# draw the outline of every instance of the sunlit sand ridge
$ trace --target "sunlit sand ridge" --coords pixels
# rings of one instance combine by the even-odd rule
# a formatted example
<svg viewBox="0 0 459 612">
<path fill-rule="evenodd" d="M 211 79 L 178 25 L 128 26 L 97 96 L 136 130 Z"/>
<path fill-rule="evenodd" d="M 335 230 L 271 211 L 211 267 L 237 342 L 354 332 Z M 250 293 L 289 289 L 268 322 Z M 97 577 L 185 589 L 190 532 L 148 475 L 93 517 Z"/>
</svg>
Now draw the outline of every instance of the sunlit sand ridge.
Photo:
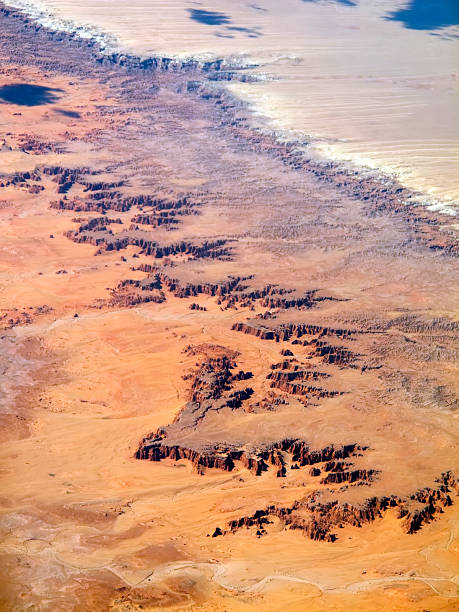
<svg viewBox="0 0 459 612">
<path fill-rule="evenodd" d="M 234 90 L 247 99 L 277 128 L 311 136 L 315 150 L 323 154 L 398 173 L 406 184 L 440 200 L 458 202 L 459 190 L 456 178 L 459 170 L 459 104 L 457 72 L 459 54 L 458 9 L 453 0 L 431 3 L 418 0 L 286 0 L 282 2 L 263 0 L 257 2 L 216 0 L 206 3 L 148 0 L 133 0 L 126 11 L 126 3 L 121 1 L 97 2 L 90 0 L 46 0 L 39 2 L 12 0 L 10 4 L 55 15 L 43 21 L 50 24 L 58 17 L 112 35 L 126 51 L 149 55 L 156 53 L 180 55 L 240 55 L 263 63 L 260 72 L 281 79 L 248 86 L 239 84 L 233 86 Z"/>
</svg>

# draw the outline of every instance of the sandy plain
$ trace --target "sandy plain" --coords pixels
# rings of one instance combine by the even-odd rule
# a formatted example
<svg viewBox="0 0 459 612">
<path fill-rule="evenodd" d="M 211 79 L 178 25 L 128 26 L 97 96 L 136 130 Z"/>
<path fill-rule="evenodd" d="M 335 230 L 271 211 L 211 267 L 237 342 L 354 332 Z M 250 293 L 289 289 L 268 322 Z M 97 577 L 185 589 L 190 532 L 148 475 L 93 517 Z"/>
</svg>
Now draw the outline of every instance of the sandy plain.
<svg viewBox="0 0 459 612">
<path fill-rule="evenodd" d="M 457 507 L 454 503 L 457 466 L 457 292 L 456 239 L 448 220 L 416 206 L 407 192 L 382 179 L 354 176 L 301 157 L 297 147 L 250 128 L 250 111 L 218 86 L 201 66 L 148 70 L 115 60 L 99 62 L 98 50 L 36 28 L 14 12 L 1 12 L 1 87 L 19 83 L 45 87 L 52 99 L 35 107 L 2 102 L 1 250 L 2 320 L 2 512 L 2 609 L 9 610 L 452 610 L 457 608 Z M 314 452 L 353 446 L 344 459 L 314 461 Z M 160 460 L 138 460 L 143 438 L 153 439 Z M 307 446 L 304 465 L 288 448 L 275 445 L 293 439 Z M 209 466 L 214 459 L 244 451 L 227 470 Z M 266 510 L 269 523 L 254 519 L 232 528 L 230 523 Z M 193 451 L 194 460 L 176 456 Z"/>
</svg>

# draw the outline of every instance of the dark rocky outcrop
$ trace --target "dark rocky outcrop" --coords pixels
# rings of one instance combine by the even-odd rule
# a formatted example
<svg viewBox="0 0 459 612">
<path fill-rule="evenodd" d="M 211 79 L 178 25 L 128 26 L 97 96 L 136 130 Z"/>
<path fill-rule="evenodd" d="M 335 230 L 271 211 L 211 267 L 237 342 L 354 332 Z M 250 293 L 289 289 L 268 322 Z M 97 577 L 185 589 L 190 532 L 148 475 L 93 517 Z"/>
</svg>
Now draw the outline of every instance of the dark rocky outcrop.
<svg viewBox="0 0 459 612">
<path fill-rule="evenodd" d="M 347 503 L 340 503 L 336 500 L 327 502 L 320 502 L 320 493 L 316 492 L 288 506 L 271 505 L 257 511 L 251 515 L 232 520 L 228 523 L 227 528 L 223 533 L 235 532 L 242 528 L 263 528 L 271 522 L 271 516 L 280 519 L 286 528 L 302 531 L 304 535 L 314 540 L 332 542 L 337 539 L 335 529 L 346 525 L 360 527 L 381 517 L 391 508 L 396 509 L 403 526 L 407 533 L 414 533 L 433 520 L 446 507 L 452 505 L 452 496 L 459 493 L 458 482 L 451 472 L 446 472 L 438 479 L 436 488 L 421 489 L 406 498 L 394 496 L 378 498 L 374 497 L 366 499 L 361 505 L 357 506 Z"/>
<path fill-rule="evenodd" d="M 289 341 L 307 336 L 317 336 L 320 338 L 326 336 L 334 336 L 340 338 L 349 338 L 359 332 L 352 330 L 331 328 L 303 323 L 297 324 L 293 323 L 289 324 L 285 323 L 278 326 L 269 327 L 261 324 L 249 321 L 245 323 L 241 322 L 235 323 L 231 329 L 255 336 L 262 339 L 279 341 Z"/>
<path fill-rule="evenodd" d="M 199 472 L 206 467 L 223 469 L 231 472 L 235 467 L 235 461 L 240 461 L 242 466 L 259 475 L 271 467 L 276 468 L 277 477 L 285 477 L 287 465 L 293 462 L 298 468 L 335 460 L 345 459 L 358 454 L 365 448 L 352 444 L 339 447 L 331 446 L 318 450 L 311 450 L 304 440 L 283 440 L 262 448 L 240 449 L 222 445 L 213 447 L 208 447 L 200 451 L 178 445 L 167 446 L 167 427 L 145 438 L 141 443 L 135 455 L 137 459 L 147 459 L 153 461 L 160 461 L 166 458 L 179 459 L 188 459 Z M 229 379 L 226 366 L 215 379 L 215 372 L 213 368 L 211 374 L 214 378 L 215 389 L 209 389 L 208 366 L 206 364 L 205 377 L 205 385 L 201 376 L 193 382 L 192 393 L 192 399 L 195 404 L 207 401 L 211 395 L 214 400 L 222 397 L 222 390 L 227 384 Z M 182 421 L 182 413 L 177 416 L 176 421 Z"/>
<path fill-rule="evenodd" d="M 187 255 L 194 259 L 208 258 L 213 259 L 229 258 L 230 252 L 226 246 L 227 240 L 205 241 L 200 244 L 184 241 L 168 244 L 159 244 L 155 239 L 153 233 L 140 230 L 133 230 L 123 231 L 116 234 L 106 228 L 98 230 L 70 230 L 65 233 L 66 237 L 78 243 L 91 244 L 98 247 L 98 253 L 105 251 L 122 250 L 129 246 L 138 246 L 143 254 L 159 259 L 165 257 L 179 255 Z"/>
<path fill-rule="evenodd" d="M 0 311 L 0 329 L 11 329 L 15 327 L 32 324 L 37 317 L 40 316 L 50 314 L 54 309 L 50 306 L 46 305 L 35 307 L 29 307 L 21 309 L 16 308 L 2 309 Z"/>
</svg>

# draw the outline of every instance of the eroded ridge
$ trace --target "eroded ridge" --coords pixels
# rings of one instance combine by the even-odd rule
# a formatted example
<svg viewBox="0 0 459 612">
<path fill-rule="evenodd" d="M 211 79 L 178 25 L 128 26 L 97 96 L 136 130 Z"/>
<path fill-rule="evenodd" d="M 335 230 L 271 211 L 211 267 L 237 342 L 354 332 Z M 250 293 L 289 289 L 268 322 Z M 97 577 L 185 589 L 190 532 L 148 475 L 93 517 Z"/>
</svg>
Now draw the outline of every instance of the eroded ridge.
<svg viewBox="0 0 459 612">
<path fill-rule="evenodd" d="M 437 487 L 420 489 L 405 498 L 394 496 L 380 498 L 376 497 L 369 498 L 358 506 L 333 500 L 325 502 L 320 500 L 324 497 L 330 497 L 330 492 L 315 492 L 287 507 L 272 505 L 257 511 L 252 515 L 230 521 L 225 531 L 217 527 L 213 535 L 217 536 L 236 532 L 243 528 L 256 530 L 256 535 L 260 537 L 268 533 L 274 519 L 280 520 L 284 528 L 301 531 L 306 536 L 314 540 L 333 542 L 339 538 L 334 530 L 347 525 L 361 527 L 376 520 L 393 508 L 407 535 L 414 533 L 443 513 L 445 508 L 451 505 L 459 492 L 458 480 L 449 472 L 441 475 L 437 480 Z M 364 473 L 349 482 L 371 480 L 373 474 Z M 331 472 L 322 482 L 326 484 L 334 480 L 327 480 L 336 472 Z"/>
<path fill-rule="evenodd" d="M 83 221 L 76 230 L 70 230 L 65 233 L 66 237 L 78 243 L 87 243 L 98 247 L 97 254 L 107 251 L 119 251 L 131 246 L 140 247 L 139 253 L 159 259 L 176 255 L 185 255 L 192 259 L 199 259 L 205 257 L 223 259 L 230 257 L 230 250 L 225 239 L 210 241 L 205 240 L 200 244 L 196 244 L 191 241 L 181 240 L 176 242 L 160 243 L 151 229 L 161 227 L 170 230 L 176 226 L 183 215 L 198 214 L 199 203 L 191 201 L 185 196 L 176 199 L 162 198 L 144 194 L 132 196 L 125 195 L 115 189 L 125 185 L 125 181 L 111 182 L 98 181 L 98 177 L 85 169 L 69 170 L 58 167 L 44 167 L 42 173 L 53 176 L 53 182 L 57 183 L 57 193 L 66 193 L 75 186 L 82 188 L 87 197 L 75 196 L 70 199 L 65 198 L 51 203 L 51 207 L 60 210 L 72 210 L 78 212 L 97 212 L 106 215 L 108 211 L 127 213 L 134 212 L 128 227 L 116 232 L 106 226 L 115 223 L 123 223 L 120 218 L 93 217 Z M 147 226 L 147 229 L 138 226 Z"/>
<path fill-rule="evenodd" d="M 164 446 L 163 441 L 167 439 L 167 429 L 162 429 L 150 437 L 145 438 L 140 445 L 136 453 L 136 458 L 157 461 L 168 458 L 173 460 L 188 459 L 199 473 L 204 474 L 204 468 L 214 468 L 231 471 L 241 466 L 259 476 L 274 466 L 277 478 L 286 477 L 288 469 L 295 470 L 326 462 L 322 469 L 313 468 L 307 472 L 312 476 L 318 476 L 322 470 L 330 473 L 321 480 L 323 484 L 332 483 L 337 473 L 342 475 L 336 478 L 336 482 L 352 482 L 370 480 L 377 473 L 373 471 L 345 471 L 345 467 L 351 467 L 352 463 L 340 461 L 355 455 L 359 457 L 359 452 L 365 450 L 356 444 L 351 444 L 336 448 L 332 446 L 316 451 L 310 449 L 306 442 L 302 440 L 284 440 L 273 443 L 263 448 L 239 449 L 219 445 L 212 448 L 206 446 L 201 453 L 191 448 L 176 446 Z"/>
<path fill-rule="evenodd" d="M 255 407 L 250 402 L 255 390 L 244 382 L 253 378 L 253 372 L 237 369 L 238 353 L 216 345 L 201 345 L 194 347 L 190 346 L 184 350 L 189 355 L 199 355 L 204 358 L 183 378 L 190 382 L 188 401 L 176 417 L 172 424 L 146 437 L 141 443 L 135 455 L 137 459 L 146 459 L 152 461 L 160 461 L 166 458 L 190 460 L 193 466 L 202 473 L 204 467 L 214 467 L 231 471 L 236 467 L 235 461 L 240 463 L 258 476 L 270 466 L 276 466 L 279 478 L 287 474 L 287 465 L 291 464 L 293 469 L 320 462 L 327 461 L 328 471 L 340 471 L 346 464 L 330 462 L 335 459 L 344 459 L 361 449 L 355 444 L 336 449 L 332 446 L 313 453 L 304 441 L 286 440 L 261 448 L 237 448 L 235 444 L 210 444 L 205 440 L 207 423 L 211 414 L 226 411 L 253 411 Z M 270 383 L 272 388 L 278 387 L 290 394 L 295 394 L 313 397 L 332 397 L 339 394 L 310 386 L 299 390 Z M 265 400 L 273 410 L 286 401 L 282 396 L 273 393 L 269 399 Z M 195 447 L 188 447 L 183 444 L 175 443 L 177 439 L 190 437 L 194 439 Z M 349 476 L 343 470 L 343 480 L 360 478 L 354 474 Z M 319 373 L 318 376 L 327 376 Z"/>
<path fill-rule="evenodd" d="M 344 329 L 336 329 L 306 324 L 281 324 L 277 326 L 275 320 L 272 325 L 268 325 L 256 323 L 237 323 L 233 325 L 233 330 L 238 331 L 255 336 L 264 340 L 274 340 L 277 342 L 291 342 L 292 345 L 301 345 L 310 348 L 310 357 L 320 357 L 323 362 L 331 364 L 344 365 L 348 365 L 356 361 L 358 356 L 346 347 L 333 345 L 323 339 L 326 335 L 340 339 L 352 339 L 352 335 L 357 332 Z M 306 336 L 305 340 L 299 339 Z"/>
</svg>

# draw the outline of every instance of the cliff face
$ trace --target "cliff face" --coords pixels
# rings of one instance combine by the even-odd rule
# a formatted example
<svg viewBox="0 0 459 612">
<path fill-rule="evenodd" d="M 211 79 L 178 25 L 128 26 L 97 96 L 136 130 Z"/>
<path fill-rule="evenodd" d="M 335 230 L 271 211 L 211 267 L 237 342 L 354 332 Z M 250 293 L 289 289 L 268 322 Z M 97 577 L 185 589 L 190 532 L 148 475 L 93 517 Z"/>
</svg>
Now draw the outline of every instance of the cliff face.
<svg viewBox="0 0 459 612">
<path fill-rule="evenodd" d="M 115 237 L 112 232 L 107 231 L 106 224 L 82 224 L 78 229 L 67 232 L 67 237 L 75 241 L 93 244 L 107 250 L 120 250 L 126 248 L 129 244 L 139 246 L 155 257 L 159 257 L 180 252 L 194 255 L 196 257 L 204 256 L 207 246 L 201 251 L 190 244 L 186 245 L 158 247 L 152 237 L 135 235 L 141 225 L 153 228 L 163 227 L 173 229 L 184 215 L 198 214 L 200 203 L 185 197 L 167 199 L 148 194 L 128 195 L 119 190 L 125 186 L 126 181 L 100 181 L 96 175 L 87 168 L 68 169 L 61 167 L 45 167 L 40 171 L 46 176 L 51 176 L 57 187 L 57 194 L 66 194 L 75 186 L 82 188 L 83 195 L 68 198 L 67 196 L 51 203 L 51 207 L 60 210 L 72 210 L 78 212 L 93 212 L 105 215 L 109 211 L 124 213 L 135 209 L 136 213 L 132 216 L 129 231 Z"/>
<path fill-rule="evenodd" d="M 278 325 L 274 324 L 269 326 L 250 322 L 246 323 L 240 322 L 234 324 L 232 329 L 247 334 L 255 336 L 263 340 L 273 340 L 277 342 L 290 342 L 293 344 L 300 344 L 303 346 L 311 347 L 311 356 L 320 357 L 323 362 L 333 364 L 346 365 L 356 361 L 358 356 L 346 347 L 333 345 L 321 339 L 325 337 L 332 337 L 342 339 L 352 339 L 354 335 L 360 332 L 344 329 L 336 329 L 332 328 L 306 324 L 284 324 Z M 305 337 L 308 339 L 299 340 Z"/>
<path fill-rule="evenodd" d="M 61 154 L 65 152 L 65 148 L 59 143 L 39 138 L 32 134 L 28 133 L 23 133 L 18 135 L 17 140 L 17 145 L 20 150 L 29 154 L 38 155 L 44 155 L 51 153 Z"/>
<path fill-rule="evenodd" d="M 167 440 L 167 427 L 143 440 L 136 453 L 136 458 L 154 461 L 160 461 L 167 458 L 175 460 L 186 459 L 190 461 L 198 472 L 203 473 L 203 468 L 214 468 L 232 471 L 236 466 L 236 462 L 240 462 L 240 466 L 252 471 L 257 476 L 271 468 L 275 468 L 277 477 L 285 477 L 288 468 L 295 469 L 337 459 L 348 458 L 358 454 L 363 450 L 355 444 L 338 447 L 329 446 L 323 449 L 311 451 L 306 443 L 301 440 L 282 440 L 265 447 L 246 450 L 220 446 L 209 448 L 201 452 L 190 448 L 181 447 L 177 445 L 169 446 L 163 443 Z M 363 472 L 356 473 L 352 482 L 365 479 L 369 476 Z"/>
<path fill-rule="evenodd" d="M 245 323 L 240 322 L 233 325 L 233 330 L 256 336 L 263 339 L 273 339 L 279 342 L 289 341 L 300 338 L 304 336 L 316 336 L 319 338 L 326 336 L 333 336 L 339 338 L 350 338 L 359 332 L 353 330 L 341 329 L 337 329 L 315 325 L 307 324 L 285 324 L 269 327 L 251 322 Z M 311 306 L 315 303 L 311 297 L 309 298 Z"/>
<path fill-rule="evenodd" d="M 325 503 L 319 503 L 320 493 L 314 493 L 298 501 L 287 507 L 271 505 L 252 514 L 229 522 L 225 531 L 220 529 L 220 535 L 234 533 L 243 528 L 256 528 L 258 536 L 266 534 L 271 522 L 270 517 L 278 517 L 286 528 L 302 531 L 306 537 L 316 540 L 333 542 L 338 538 L 334 530 L 345 525 L 360 527 L 381 517 L 391 509 L 395 509 L 403 527 L 408 534 L 414 533 L 442 513 L 444 508 L 452 504 L 452 497 L 459 493 L 458 480 L 449 472 L 441 475 L 437 481 L 439 487 L 420 490 L 405 498 L 395 497 L 369 498 L 359 506 L 348 504 L 340 504 L 337 500 Z M 414 509 L 413 502 L 418 506 Z"/>
<path fill-rule="evenodd" d="M 261 324 L 250 321 L 246 323 L 240 322 L 233 324 L 232 329 L 265 340 L 273 340 L 277 342 L 289 342 L 293 345 L 299 345 L 307 348 L 309 359 L 319 358 L 321 362 L 330 365 L 336 365 L 340 367 L 354 367 L 360 356 L 344 346 L 335 345 L 325 341 L 324 336 L 333 339 L 352 340 L 358 333 L 365 333 L 353 330 L 306 324 L 276 324 L 275 316 L 273 321 L 267 324 Z M 270 366 L 272 370 L 267 377 L 271 382 L 271 387 L 278 389 L 288 394 L 306 397 L 326 398 L 342 395 L 344 391 L 323 388 L 311 383 L 330 378 L 330 374 L 318 371 L 309 364 L 304 363 L 298 363 L 289 349 L 283 349 L 281 354 L 288 357 L 281 362 Z M 304 337 L 308 339 L 299 340 Z"/>
<path fill-rule="evenodd" d="M 208 258 L 217 259 L 229 257 L 229 249 L 225 247 L 227 241 L 223 240 L 212 242 L 205 241 L 201 244 L 197 244 L 187 241 L 182 241 L 165 245 L 159 244 L 150 233 L 142 230 L 128 230 L 115 234 L 110 230 L 104 228 L 93 231 L 84 230 L 76 232 L 72 230 L 65 233 L 73 242 L 92 244 L 99 247 L 98 254 L 104 251 L 120 251 L 129 246 L 135 246 L 140 248 L 140 253 L 159 259 L 169 256 L 186 255 L 194 259 Z"/>
<path fill-rule="evenodd" d="M 136 453 L 136 458 L 158 461 L 168 458 L 176 460 L 185 459 L 190 460 L 195 469 L 202 473 L 205 468 L 216 468 L 232 471 L 238 461 L 240 467 L 244 467 L 258 475 L 273 467 L 278 477 L 283 477 L 292 465 L 296 469 L 318 463 L 327 462 L 330 471 L 337 471 L 338 461 L 357 455 L 363 450 L 356 443 L 340 447 L 329 446 L 320 450 L 311 450 L 304 440 L 285 439 L 264 447 L 238 448 L 233 445 L 201 445 L 195 448 L 175 443 L 171 444 L 168 440 L 186 436 L 191 431 L 200 431 L 201 426 L 205 437 L 205 421 L 209 413 L 219 412 L 225 410 L 237 411 L 243 409 L 249 412 L 254 409 L 248 403 L 254 393 L 252 387 L 241 384 L 253 377 L 252 373 L 237 368 L 237 360 L 238 354 L 216 345 L 203 345 L 195 347 L 191 346 L 186 348 L 187 355 L 198 355 L 202 357 L 202 361 L 182 378 L 189 382 L 188 400 L 171 425 L 163 428 L 143 439 Z M 365 476 L 353 474 L 353 482 Z M 276 396 L 272 396 L 269 402 L 276 402 Z M 344 473 L 343 480 L 349 477 Z"/>
<path fill-rule="evenodd" d="M 270 386 L 292 395 L 321 398 L 338 396 L 345 392 L 326 389 L 309 384 L 312 381 L 329 378 L 330 375 L 319 371 L 308 369 L 302 365 L 292 363 L 291 361 L 285 360 L 284 362 L 271 365 L 272 371 L 268 374 L 267 378 L 271 381 Z"/>
<path fill-rule="evenodd" d="M 230 257 L 230 251 L 226 240 L 204 241 L 200 244 L 195 244 L 189 241 L 180 241 L 168 244 L 159 244 L 153 232 L 139 229 L 138 225 L 146 225 L 155 228 L 163 226 L 170 227 L 178 224 L 181 216 L 197 212 L 196 208 L 197 204 L 185 198 L 174 200 L 165 200 L 148 195 L 126 196 L 118 191 L 109 191 L 123 185 L 122 181 L 115 183 L 91 182 L 87 181 L 88 169 L 69 169 L 44 167 L 42 171 L 44 175 L 51 175 L 58 186 L 58 193 L 66 192 L 77 183 L 85 187 L 84 191 L 90 194 L 87 198 L 76 197 L 52 202 L 51 207 L 60 210 L 72 210 L 78 212 L 95 212 L 105 214 L 109 211 L 123 213 L 135 208 L 142 211 L 147 208 L 148 212 L 138 212 L 131 219 L 130 229 L 115 233 L 106 226 L 111 223 L 121 223 L 121 220 L 115 220 L 104 217 L 91 218 L 76 229 L 68 231 L 65 235 L 74 242 L 92 244 L 99 247 L 98 253 L 104 251 L 123 250 L 130 245 L 139 247 L 141 253 L 158 259 L 173 255 L 186 255 L 196 259 L 202 258 L 223 259 Z"/>
<path fill-rule="evenodd" d="M 242 528 L 253 529 L 258 538 L 268 533 L 274 517 L 280 520 L 286 529 L 294 529 L 314 540 L 333 542 L 337 539 L 337 528 L 347 525 L 361 526 L 383 516 L 389 509 L 395 509 L 406 533 L 413 533 L 441 513 L 443 508 L 452 503 L 452 497 L 458 490 L 458 483 L 451 473 L 444 473 L 438 480 L 438 487 L 420 489 L 405 497 L 395 496 L 369 497 L 359 505 L 340 502 L 340 492 L 350 487 L 368 487 L 381 476 L 377 469 L 357 467 L 356 462 L 369 449 L 356 443 L 339 446 L 333 445 L 313 450 L 304 439 L 284 439 L 265 445 L 206 444 L 194 447 L 176 442 L 177 438 L 203 426 L 209 411 L 251 409 L 246 405 L 254 392 L 250 387 L 234 390 L 233 385 L 250 378 L 252 373 L 240 370 L 236 373 L 238 355 L 221 347 L 204 345 L 186 348 L 188 354 L 204 357 L 194 370 L 183 377 L 190 382 L 188 402 L 172 424 L 153 433 L 142 440 L 135 454 L 137 459 L 159 462 L 165 460 L 176 461 L 185 460 L 190 462 L 197 473 L 204 475 L 209 468 L 226 471 L 247 470 L 257 477 L 271 470 L 278 478 L 285 479 L 292 473 L 315 483 L 315 491 L 287 506 L 274 504 L 259 509 L 255 513 L 230 520 L 225 529 L 216 527 L 214 537 L 236 532 Z M 288 393 L 301 395 L 303 389 L 310 395 L 330 397 L 334 392 L 326 392 L 310 385 L 300 385 L 305 381 L 325 379 L 330 375 L 318 371 L 305 369 L 289 350 L 283 350 L 284 360 L 272 365 L 268 378 L 272 386 Z"/>
<path fill-rule="evenodd" d="M 185 350 L 188 354 L 205 356 L 195 369 L 191 370 L 182 377 L 189 382 L 189 387 L 186 404 L 176 416 L 172 424 L 143 440 L 137 452 L 136 457 L 157 461 L 167 457 L 177 452 L 184 453 L 183 457 L 191 460 L 195 467 L 205 467 L 209 461 L 214 466 L 212 457 L 218 451 L 214 450 L 210 453 L 200 452 L 177 445 L 168 446 L 167 439 L 171 436 L 182 436 L 191 430 L 198 429 L 209 413 L 219 412 L 223 410 L 238 411 L 251 398 L 253 391 L 252 387 L 239 384 L 251 379 L 253 373 L 236 369 L 236 360 L 237 354 L 216 345 L 206 345 L 202 347 L 189 347 Z"/>
</svg>

